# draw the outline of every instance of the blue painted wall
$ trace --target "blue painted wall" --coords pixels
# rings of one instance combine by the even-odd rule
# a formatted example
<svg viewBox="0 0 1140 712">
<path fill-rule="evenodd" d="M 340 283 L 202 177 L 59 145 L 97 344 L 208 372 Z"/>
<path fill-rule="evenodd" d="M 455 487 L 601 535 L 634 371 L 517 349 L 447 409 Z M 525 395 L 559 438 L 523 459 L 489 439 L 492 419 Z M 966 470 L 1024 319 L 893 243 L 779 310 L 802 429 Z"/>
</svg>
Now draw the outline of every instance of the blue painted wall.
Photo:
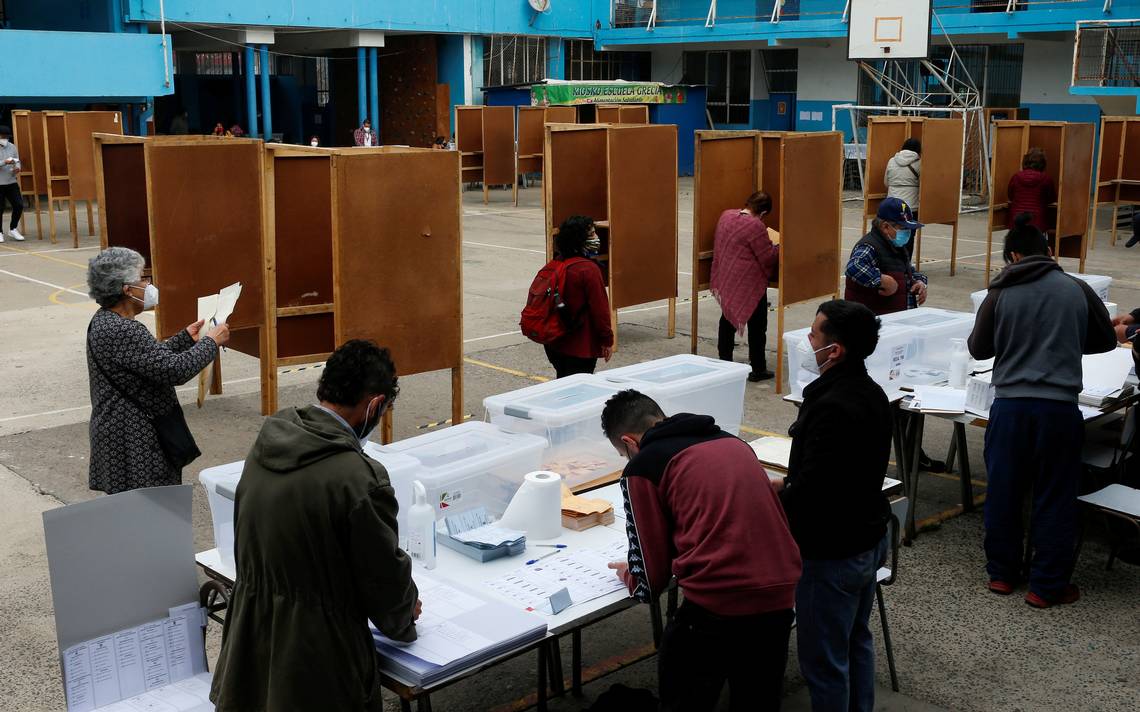
<svg viewBox="0 0 1140 712">
<path fill-rule="evenodd" d="M 437 70 L 438 82 L 449 85 L 450 106 L 464 104 L 464 35 L 444 35 L 437 38 Z M 454 136 L 454 111 L 449 111 L 450 136 Z"/>
<path fill-rule="evenodd" d="M 595 0 L 569 0 L 551 2 L 551 11 L 537 15 L 524 0 L 242 0 L 164 0 L 167 20 L 256 26 L 303 27 L 339 27 L 372 30 L 413 30 L 419 32 L 436 32 L 498 34 L 534 34 L 579 37 L 589 36 L 596 18 L 608 25 L 609 5 Z M 122 0 L 128 6 L 128 19 L 133 22 L 153 22 L 159 19 L 159 0 Z M 605 8 L 604 14 L 595 17 L 596 11 Z"/>
<path fill-rule="evenodd" d="M 170 94 L 174 89 L 164 86 L 161 36 L 129 33 L 55 32 L 0 30 L 0 45 L 4 57 L 0 64 L 0 97 L 144 97 Z"/>
<path fill-rule="evenodd" d="M 529 87 L 522 88 L 514 87 L 496 87 L 483 89 L 484 98 L 483 103 L 489 106 L 529 106 L 531 103 L 531 93 Z"/>
<path fill-rule="evenodd" d="M 1061 121 L 1094 123 L 1099 128 L 1101 113 L 1099 106 L 1095 104 L 1070 104 L 1023 103 L 1022 107 L 1029 110 L 1029 119 L 1036 121 Z"/>
<path fill-rule="evenodd" d="M 656 124 L 676 124 L 678 128 L 678 175 L 692 175 L 694 164 L 694 131 L 707 128 L 706 113 L 706 87 L 687 87 L 685 104 L 650 104 L 650 122 Z"/>
<path fill-rule="evenodd" d="M 118 4 L 113 0 L 5 0 L 4 4 L 10 28 L 28 30 L 73 31 L 113 31 L 117 28 L 116 20 L 120 19 L 112 10 L 112 6 Z"/>
</svg>

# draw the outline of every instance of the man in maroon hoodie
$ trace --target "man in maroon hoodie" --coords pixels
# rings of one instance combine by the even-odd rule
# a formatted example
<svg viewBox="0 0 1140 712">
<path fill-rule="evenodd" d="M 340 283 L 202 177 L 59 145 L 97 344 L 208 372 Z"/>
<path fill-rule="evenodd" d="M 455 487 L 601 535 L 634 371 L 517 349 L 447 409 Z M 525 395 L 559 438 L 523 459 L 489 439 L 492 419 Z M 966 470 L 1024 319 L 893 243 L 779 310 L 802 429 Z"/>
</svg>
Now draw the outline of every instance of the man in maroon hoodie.
<svg viewBox="0 0 1140 712">
<path fill-rule="evenodd" d="M 658 657 L 661 709 L 694 712 L 713 709 L 727 680 L 733 710 L 779 710 L 796 587 L 802 569 L 799 553 L 778 498 L 750 446 L 720 429 L 710 416 L 681 414 L 666 418 L 656 402 L 635 390 L 621 391 L 608 401 L 602 415 L 603 431 L 616 449 L 630 460 L 621 478 L 629 541 L 628 561 L 611 563 L 636 598 L 646 603 L 663 592 L 675 575 L 685 600 L 664 632 Z"/>
</svg>

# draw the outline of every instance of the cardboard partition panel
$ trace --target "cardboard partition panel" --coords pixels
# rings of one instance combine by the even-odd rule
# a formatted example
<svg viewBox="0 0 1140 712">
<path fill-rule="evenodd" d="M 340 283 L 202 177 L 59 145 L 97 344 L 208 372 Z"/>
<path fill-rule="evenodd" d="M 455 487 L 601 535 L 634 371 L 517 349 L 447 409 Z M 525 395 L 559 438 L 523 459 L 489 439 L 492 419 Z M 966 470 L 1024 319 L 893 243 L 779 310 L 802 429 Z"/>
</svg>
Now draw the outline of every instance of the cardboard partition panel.
<svg viewBox="0 0 1140 712">
<path fill-rule="evenodd" d="M 518 170 L 520 174 L 542 172 L 542 160 L 545 118 L 547 110 L 543 107 L 533 107 L 519 106 L 518 111 L 517 123 L 518 137 Z"/>
<path fill-rule="evenodd" d="M 545 206 L 548 260 L 553 256 L 552 242 L 554 231 L 568 218 L 574 215 L 589 216 L 599 223 L 608 221 L 608 194 L 607 137 L 605 128 L 588 125 L 546 125 L 544 190 L 546 195 Z"/>
<path fill-rule="evenodd" d="M 483 106 L 482 110 L 483 152 L 483 178 L 484 204 L 489 201 L 489 185 L 512 185 L 513 202 L 517 205 L 517 177 L 515 143 L 515 108 L 510 106 Z"/>
<path fill-rule="evenodd" d="M 463 182 L 483 182 L 483 141 L 482 106 L 455 106 L 456 146 L 461 155 L 462 176 Z"/>
<path fill-rule="evenodd" d="M 772 196 L 773 210 L 763 219 L 766 226 L 780 233 L 779 273 L 769 287 L 778 288 L 777 329 L 782 339 L 785 307 L 804 302 L 838 297 L 842 219 L 842 175 L 843 155 L 842 134 L 838 132 L 807 133 L 742 131 L 697 131 L 695 137 L 694 230 L 691 352 L 697 353 L 699 330 L 699 291 L 708 287 L 715 250 L 716 224 L 724 210 L 739 209 L 751 193 L 760 189 Z M 777 355 L 777 393 L 782 387 L 783 349 Z"/>
<path fill-rule="evenodd" d="M 1089 227 L 1089 213 L 1093 163 L 1094 125 L 1086 123 L 1075 123 L 1066 126 L 1061 158 L 1056 234 L 1057 244 L 1055 251 L 1058 257 L 1074 257 L 1084 261 L 1085 254 L 1084 237 Z"/>
<path fill-rule="evenodd" d="M 1109 203 L 1113 206 L 1112 215 L 1111 244 L 1116 245 L 1119 208 L 1120 204 L 1133 205 L 1140 204 L 1140 117 L 1106 117 L 1102 117 L 1098 155 L 1098 171 L 1096 189 L 1096 209 L 1100 204 Z M 1095 247 L 1095 240 L 1089 240 L 1089 248 Z M 1095 223 L 1092 229 L 1095 235 Z"/>
<path fill-rule="evenodd" d="M 595 117 L 596 123 L 627 124 L 649 124 L 648 106 L 643 104 L 597 104 Z"/>
<path fill-rule="evenodd" d="M 554 105 L 545 107 L 546 114 L 545 119 L 545 123 L 578 123 L 578 110 L 576 106 L 570 105 Z"/>
<path fill-rule="evenodd" d="M 146 195 L 146 173 L 143 138 L 96 134 L 93 139 L 96 180 L 96 194 L 99 207 L 101 247 L 120 246 L 131 248 L 143 255 L 148 267 L 152 266 L 149 217 Z"/>
<path fill-rule="evenodd" d="M 67 174 L 70 180 L 72 198 L 76 200 L 92 201 L 96 199 L 94 155 L 92 137 L 95 133 L 114 134 L 123 134 L 120 113 L 111 111 L 80 111 L 65 113 L 68 166 Z"/>
</svg>

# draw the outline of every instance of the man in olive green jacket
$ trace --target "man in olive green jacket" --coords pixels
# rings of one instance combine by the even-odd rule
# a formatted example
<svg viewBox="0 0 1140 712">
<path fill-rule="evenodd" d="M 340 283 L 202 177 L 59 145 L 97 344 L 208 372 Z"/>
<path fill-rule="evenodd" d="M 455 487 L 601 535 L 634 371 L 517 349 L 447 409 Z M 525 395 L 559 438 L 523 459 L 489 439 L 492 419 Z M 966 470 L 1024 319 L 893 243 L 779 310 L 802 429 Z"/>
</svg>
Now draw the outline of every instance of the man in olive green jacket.
<svg viewBox="0 0 1140 712">
<path fill-rule="evenodd" d="M 398 547 L 395 497 L 385 469 L 362 453 L 361 446 L 398 393 L 396 372 L 387 350 L 357 339 L 342 346 L 328 360 L 318 386 L 319 405 L 285 409 L 266 419 L 247 460 L 235 497 L 235 548 L 237 578 L 226 616 L 221 653 L 215 669 L 211 697 L 219 712 L 265 710 L 378 710 L 382 709 L 376 653 L 368 620 L 393 641 L 415 641 L 419 603 L 408 556 Z"/>
</svg>

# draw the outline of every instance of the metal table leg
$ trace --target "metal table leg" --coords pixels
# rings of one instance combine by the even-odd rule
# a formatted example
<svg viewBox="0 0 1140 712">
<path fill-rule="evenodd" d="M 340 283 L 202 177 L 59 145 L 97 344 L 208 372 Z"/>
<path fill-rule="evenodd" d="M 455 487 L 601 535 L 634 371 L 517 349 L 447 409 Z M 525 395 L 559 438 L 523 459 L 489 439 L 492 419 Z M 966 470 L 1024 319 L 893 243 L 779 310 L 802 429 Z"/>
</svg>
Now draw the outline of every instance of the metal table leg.
<svg viewBox="0 0 1140 712">
<path fill-rule="evenodd" d="M 952 442 L 956 443 L 960 461 L 959 471 L 960 477 L 961 498 L 963 512 L 971 512 L 974 508 L 972 482 L 972 477 L 966 437 L 966 424 L 954 421 L 954 438 Z"/>
<path fill-rule="evenodd" d="M 417 712 L 432 712 L 432 707 L 430 695 L 425 693 L 417 699 Z"/>
<path fill-rule="evenodd" d="M 913 417 L 911 438 L 913 438 L 910 471 L 910 478 L 904 539 L 907 543 L 913 542 L 917 535 L 915 524 L 915 512 L 918 494 L 918 484 L 920 468 L 925 415 L 920 412 L 914 412 Z"/>
<path fill-rule="evenodd" d="M 565 684 L 562 667 L 561 652 L 559 640 L 556 636 L 549 641 L 550 648 L 548 658 L 551 691 L 554 696 L 559 696 L 565 693 Z"/>
<path fill-rule="evenodd" d="M 581 629 L 574 629 L 571 634 L 572 650 L 572 680 L 571 687 L 572 693 L 576 696 L 582 695 L 582 646 Z"/>
<path fill-rule="evenodd" d="M 537 647 L 538 658 L 537 665 L 538 670 L 537 693 L 537 702 L 536 709 L 540 712 L 548 712 L 547 669 L 548 665 L 547 656 L 547 644 L 545 642 Z"/>
</svg>

